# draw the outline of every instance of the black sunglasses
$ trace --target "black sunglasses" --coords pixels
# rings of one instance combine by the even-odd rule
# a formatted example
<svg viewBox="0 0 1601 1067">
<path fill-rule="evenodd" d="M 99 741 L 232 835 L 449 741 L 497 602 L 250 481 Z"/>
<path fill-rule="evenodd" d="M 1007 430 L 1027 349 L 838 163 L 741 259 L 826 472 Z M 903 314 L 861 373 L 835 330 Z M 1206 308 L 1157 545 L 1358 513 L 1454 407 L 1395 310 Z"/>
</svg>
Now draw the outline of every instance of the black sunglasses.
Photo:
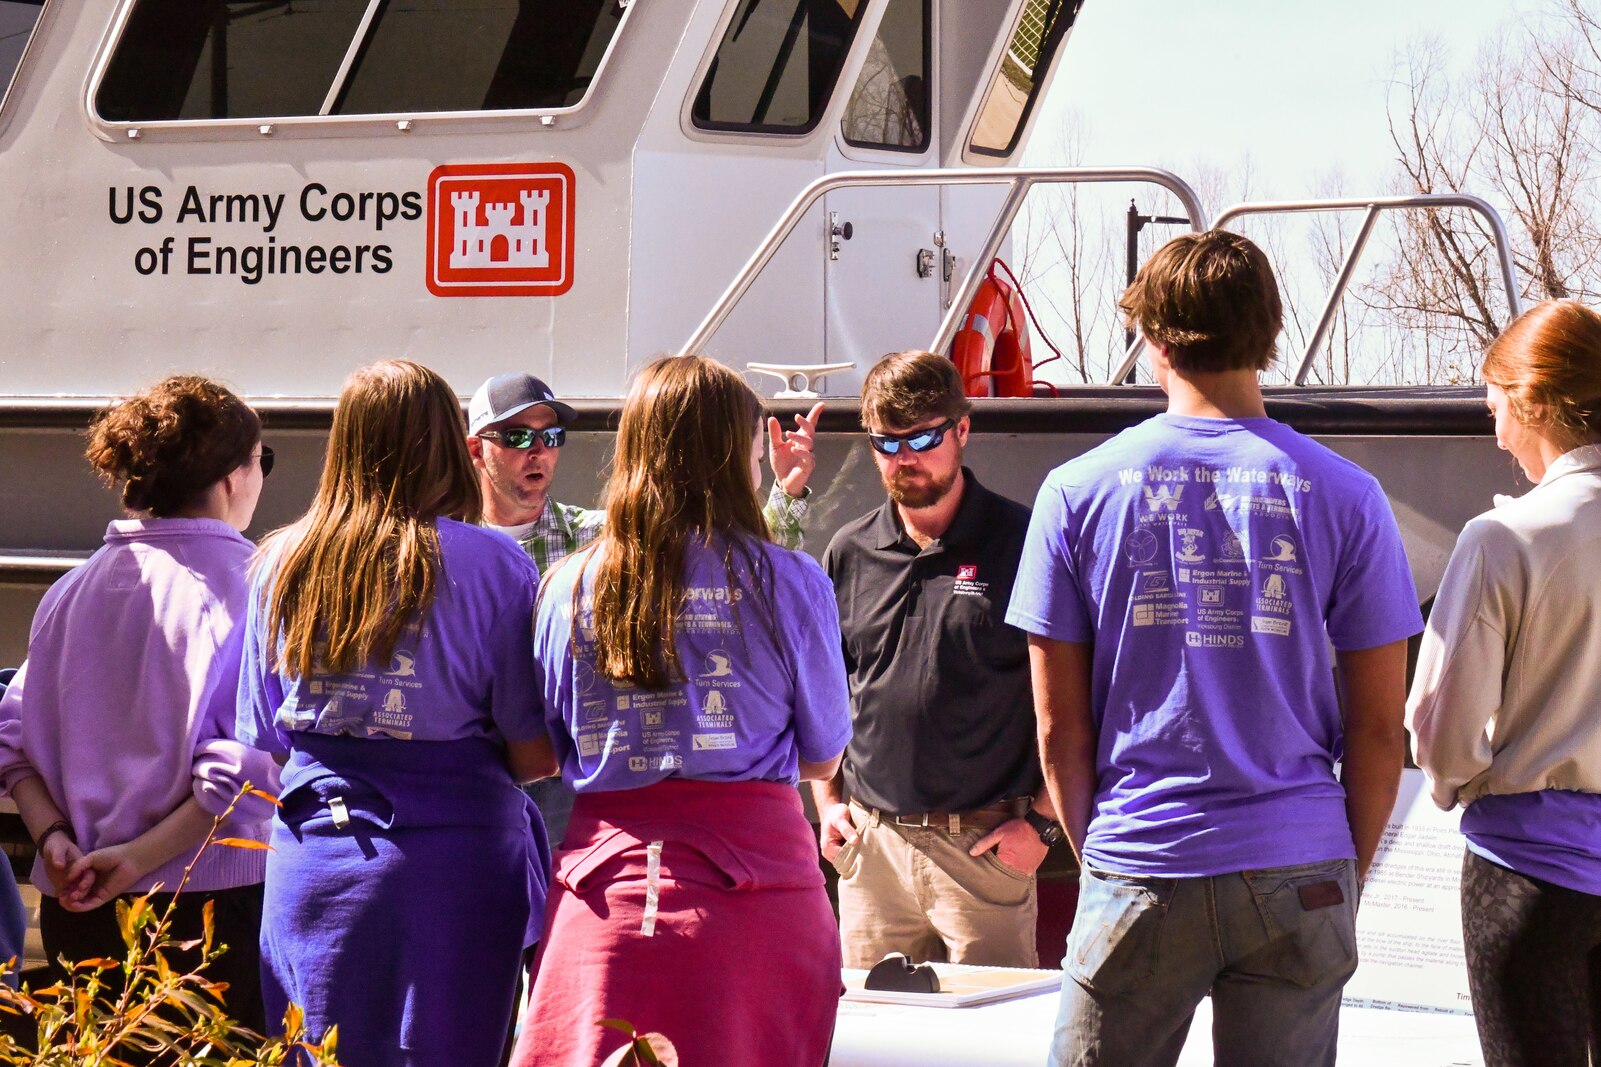
<svg viewBox="0 0 1601 1067">
<path fill-rule="evenodd" d="M 868 434 L 869 443 L 873 449 L 883 455 L 892 456 L 899 453 L 903 445 L 915 453 L 924 453 L 936 448 L 943 442 L 945 436 L 955 425 L 955 421 L 948 419 L 939 425 L 903 434 Z"/>
<path fill-rule="evenodd" d="M 500 431 L 481 431 L 477 437 L 498 441 L 505 447 L 517 450 L 526 450 L 532 447 L 536 438 L 541 441 L 546 448 L 555 449 L 561 448 L 565 444 L 566 432 L 563 427 L 551 427 L 541 430 L 523 427 L 516 427 Z"/>
<path fill-rule="evenodd" d="M 275 454 L 273 449 L 269 446 L 262 445 L 259 457 L 259 462 L 261 473 L 263 478 L 267 477 L 273 469 L 275 461 Z"/>
</svg>

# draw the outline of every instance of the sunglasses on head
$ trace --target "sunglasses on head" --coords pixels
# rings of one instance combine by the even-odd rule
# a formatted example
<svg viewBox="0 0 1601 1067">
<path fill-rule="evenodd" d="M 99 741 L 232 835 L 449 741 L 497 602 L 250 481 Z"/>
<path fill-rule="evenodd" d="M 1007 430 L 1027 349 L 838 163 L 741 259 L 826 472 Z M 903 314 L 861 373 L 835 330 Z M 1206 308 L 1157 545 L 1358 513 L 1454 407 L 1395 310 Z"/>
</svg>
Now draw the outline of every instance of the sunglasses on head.
<svg viewBox="0 0 1601 1067">
<path fill-rule="evenodd" d="M 955 425 L 955 421 L 948 419 L 939 425 L 902 434 L 881 434 L 871 433 L 867 435 L 872 448 L 881 454 L 891 456 L 898 454 L 903 446 L 915 453 L 924 453 L 939 447 L 946 435 Z"/>
<path fill-rule="evenodd" d="M 523 427 L 517 427 L 499 431 L 482 431 L 477 436 L 481 438 L 493 440 L 508 448 L 518 450 L 526 450 L 532 447 L 536 438 L 541 441 L 546 448 L 555 449 L 560 448 L 565 444 L 566 432 L 563 427 L 551 427 L 540 430 Z"/>
<path fill-rule="evenodd" d="M 264 478 L 271 474 L 275 461 L 275 454 L 273 449 L 269 446 L 262 445 L 260 450 L 259 459 L 259 464 L 262 476 Z"/>
</svg>

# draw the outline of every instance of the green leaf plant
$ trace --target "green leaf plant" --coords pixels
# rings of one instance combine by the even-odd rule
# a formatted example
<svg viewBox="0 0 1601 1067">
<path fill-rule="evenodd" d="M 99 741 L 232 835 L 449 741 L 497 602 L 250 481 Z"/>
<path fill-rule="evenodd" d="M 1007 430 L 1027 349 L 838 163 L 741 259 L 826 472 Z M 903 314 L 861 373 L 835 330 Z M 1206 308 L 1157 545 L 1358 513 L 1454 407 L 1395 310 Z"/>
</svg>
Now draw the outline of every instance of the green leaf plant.
<svg viewBox="0 0 1601 1067">
<path fill-rule="evenodd" d="M 195 863 L 209 847 L 263 849 L 271 847 L 257 841 L 219 836 L 219 830 L 246 794 L 277 803 L 277 799 L 247 783 L 219 817 L 184 873 L 170 903 L 158 913 L 150 893 L 114 902 L 125 953 L 122 959 L 60 960 L 67 977 L 37 990 L 0 983 L 0 1065 L 15 1067 L 133 1067 L 140 1064 L 167 1067 L 338 1067 L 336 1027 L 315 1041 L 305 1032 L 303 1011 L 292 1003 L 284 1014 L 282 1034 L 271 1038 L 258 1034 L 229 1017 L 223 999 L 226 983 L 210 981 L 203 972 L 229 947 L 214 940 L 213 901 L 202 908 L 203 935 L 200 939 L 180 941 L 171 932 L 177 900 L 188 884 Z M 174 965 L 170 958 L 180 953 L 192 961 L 198 948 L 200 961 L 192 967 Z M 18 961 L 0 962 L 0 979 L 10 974 Z"/>
<path fill-rule="evenodd" d="M 653 1032 L 640 1035 L 629 1021 L 613 1018 L 600 1021 L 600 1025 L 620 1032 L 628 1036 L 628 1043 L 611 1054 L 599 1067 L 679 1067 L 680 1061 L 676 1050 L 671 1041 L 662 1034 Z"/>
</svg>

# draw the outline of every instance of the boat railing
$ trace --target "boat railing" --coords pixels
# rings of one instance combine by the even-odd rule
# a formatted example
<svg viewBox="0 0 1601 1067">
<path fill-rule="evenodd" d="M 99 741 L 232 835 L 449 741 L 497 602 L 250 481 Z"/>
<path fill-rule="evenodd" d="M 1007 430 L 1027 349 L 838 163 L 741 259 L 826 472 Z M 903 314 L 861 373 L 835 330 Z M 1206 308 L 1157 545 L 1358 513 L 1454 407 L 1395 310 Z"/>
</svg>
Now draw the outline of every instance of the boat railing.
<svg viewBox="0 0 1601 1067">
<path fill-rule="evenodd" d="M 1040 184 L 1145 183 L 1162 187 L 1178 198 L 1193 229 L 1199 231 L 1204 214 L 1195 190 L 1179 176 L 1158 167 L 1112 167 L 943 169 L 887 173 L 880 171 L 841 172 L 817 179 L 800 191 L 679 351 L 701 352 L 802 220 L 826 194 L 844 189 L 918 186 L 1005 185 L 1008 189 L 994 220 L 929 345 L 929 351 L 947 351 L 983 279 L 1031 190 Z M 1211 228 L 1222 228 L 1237 219 L 1252 215 L 1363 211 L 1364 219 L 1345 257 L 1297 365 L 1293 384 L 1305 386 L 1317 353 L 1328 338 L 1345 295 L 1380 215 L 1385 211 L 1456 208 L 1469 210 L 1484 219 L 1495 242 L 1499 271 L 1513 318 L 1522 310 L 1510 238 L 1500 214 L 1482 198 L 1466 194 L 1432 193 L 1394 196 L 1247 202 L 1228 207 L 1211 221 Z M 1107 385 L 1127 384 L 1145 341 L 1138 333 L 1107 380 Z"/>
<path fill-rule="evenodd" d="M 1158 167 L 1117 167 L 1021 168 L 972 168 L 924 170 L 904 172 L 866 171 L 842 172 L 816 179 L 799 193 L 680 349 L 681 353 L 701 352 L 804 217 L 826 194 L 846 189 L 881 187 L 999 185 L 1008 187 L 995 219 L 952 299 L 928 350 L 938 352 L 948 349 L 993 259 L 998 252 L 1030 191 L 1041 184 L 1141 183 L 1158 185 L 1172 193 L 1180 202 L 1194 230 L 1202 229 L 1205 215 L 1195 190 L 1179 176 Z"/>
<path fill-rule="evenodd" d="M 1245 202 L 1227 208 L 1212 221 L 1212 228 L 1223 228 L 1239 218 L 1256 215 L 1359 211 L 1365 213 L 1360 227 L 1342 263 L 1298 363 L 1293 382 L 1296 386 L 1306 386 L 1316 355 L 1330 334 L 1343 299 L 1381 213 L 1393 210 L 1460 208 L 1474 212 L 1486 222 L 1495 241 L 1499 268 L 1512 318 L 1521 312 L 1521 300 L 1508 232 L 1497 210 L 1480 198 L 1472 195 L 1435 193 L 1377 197 Z M 1106 384 L 1126 381 L 1145 341 L 1137 336 Z"/>
</svg>

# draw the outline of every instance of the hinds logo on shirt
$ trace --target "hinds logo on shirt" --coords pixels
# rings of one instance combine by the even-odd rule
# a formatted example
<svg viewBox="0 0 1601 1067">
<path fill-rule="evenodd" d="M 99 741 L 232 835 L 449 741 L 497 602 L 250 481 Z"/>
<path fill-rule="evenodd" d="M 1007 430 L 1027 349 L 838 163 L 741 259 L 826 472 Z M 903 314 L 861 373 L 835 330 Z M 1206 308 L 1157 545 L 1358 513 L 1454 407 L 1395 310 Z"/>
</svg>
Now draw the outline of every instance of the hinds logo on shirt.
<svg viewBox="0 0 1601 1067">
<path fill-rule="evenodd" d="M 566 164 L 534 163 L 443 165 L 432 170 L 428 186 L 426 284 L 435 296 L 555 296 L 566 292 L 572 285 L 574 236 L 574 173 Z"/>
</svg>

